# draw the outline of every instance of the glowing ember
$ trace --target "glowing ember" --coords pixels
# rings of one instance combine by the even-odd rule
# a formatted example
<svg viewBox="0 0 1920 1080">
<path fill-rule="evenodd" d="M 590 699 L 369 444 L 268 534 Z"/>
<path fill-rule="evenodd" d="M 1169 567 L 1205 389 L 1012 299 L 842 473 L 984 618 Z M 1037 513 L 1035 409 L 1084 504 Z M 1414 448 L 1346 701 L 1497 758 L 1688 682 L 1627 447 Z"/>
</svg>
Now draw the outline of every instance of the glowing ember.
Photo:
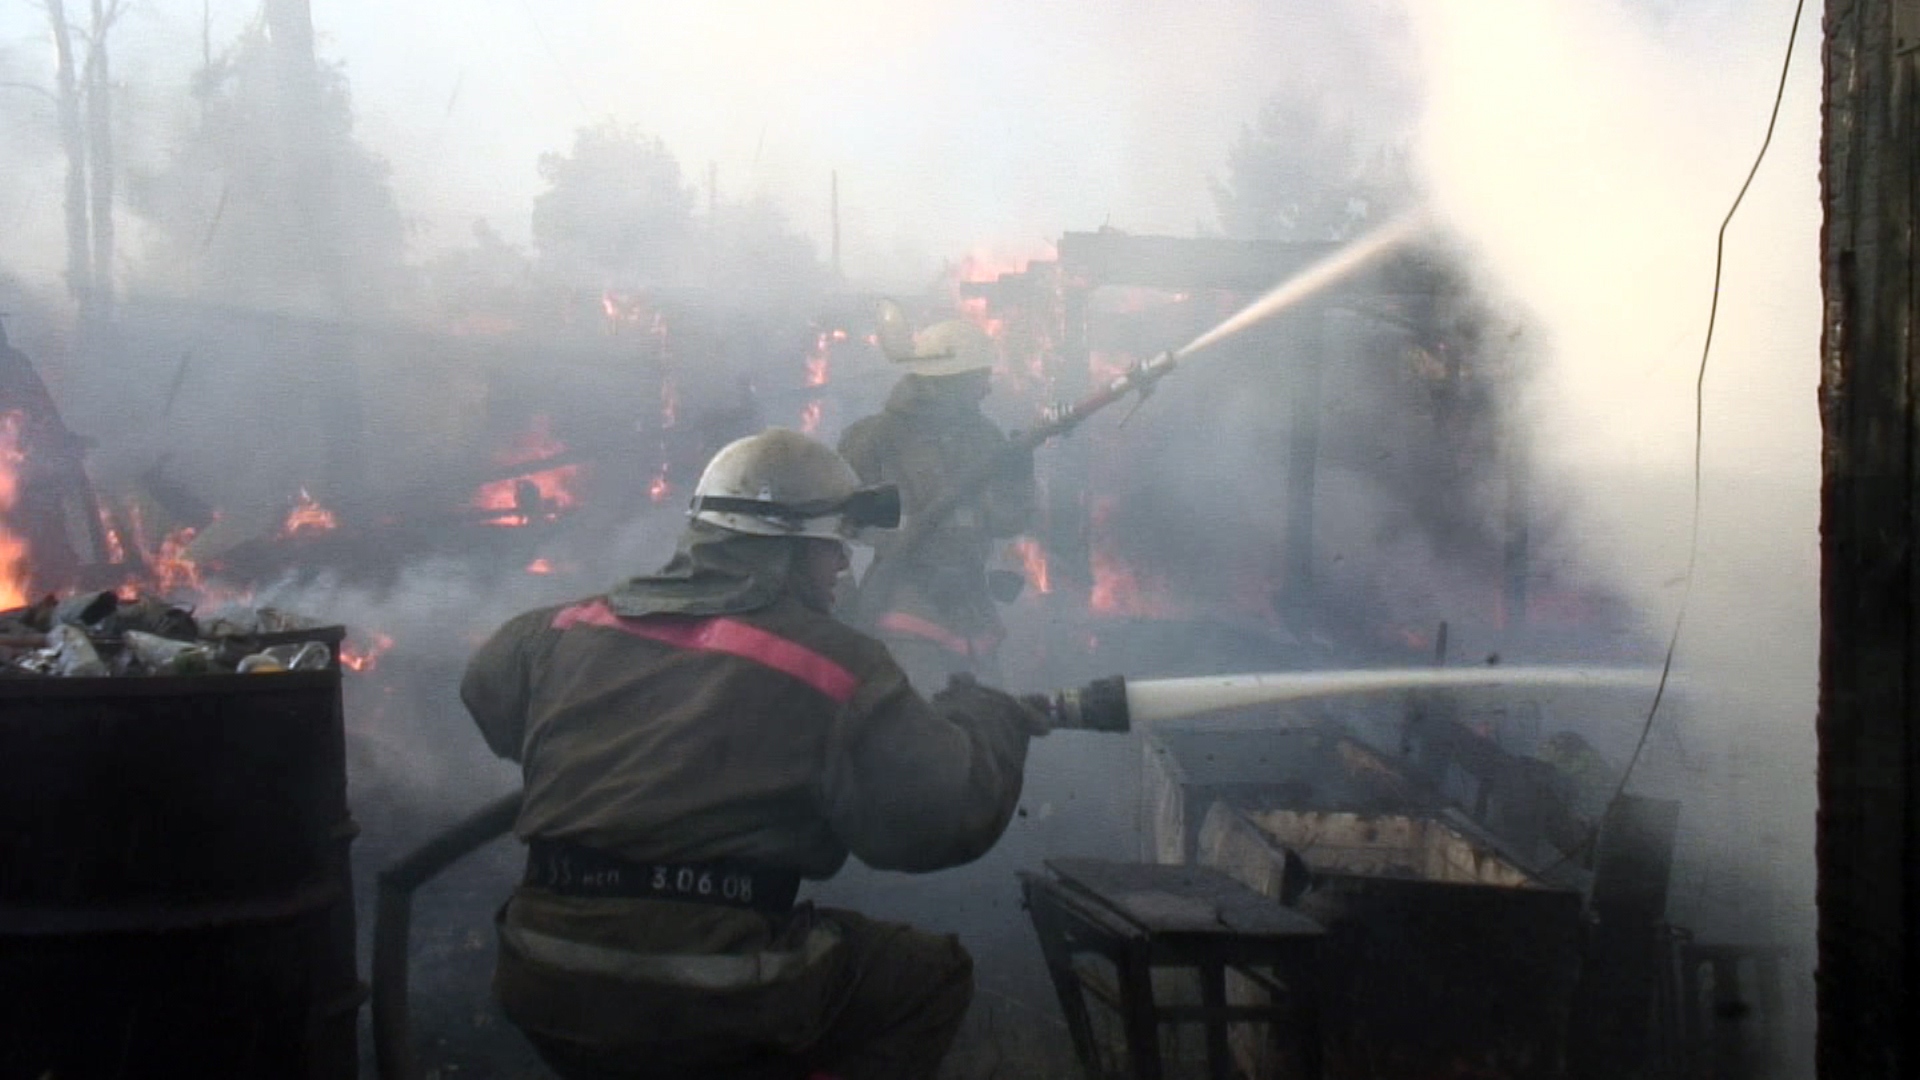
<svg viewBox="0 0 1920 1080">
<path fill-rule="evenodd" d="M 1028 583 L 1040 594 L 1050 594 L 1052 590 L 1049 574 L 1049 568 L 1045 553 L 1037 541 L 1027 537 L 1023 537 L 1013 542 L 1013 548 L 1021 558 Z"/>
<path fill-rule="evenodd" d="M 554 572 L 554 568 L 548 559 L 542 558 L 536 558 L 525 567 L 527 573 L 537 575 L 549 575 Z"/>
<path fill-rule="evenodd" d="M 656 503 L 662 502 L 672 494 L 672 487 L 667 477 L 668 473 L 668 466 L 663 463 L 659 470 L 649 483 L 649 498 Z"/>
<path fill-rule="evenodd" d="M 379 658 L 393 646 L 395 640 L 389 635 L 377 631 L 372 634 L 371 642 L 362 647 L 350 639 L 341 644 L 339 659 L 342 667 L 361 673 L 370 672 L 376 668 Z"/>
<path fill-rule="evenodd" d="M 291 537 L 303 532 L 324 532 L 337 528 L 337 522 L 332 512 L 326 509 L 310 496 L 306 489 L 301 488 L 297 503 L 287 516 L 281 531 L 282 537 Z"/>
<path fill-rule="evenodd" d="M 579 475 L 580 465 L 569 465 L 513 479 L 492 482 L 481 486 L 470 503 L 474 508 L 498 512 L 502 515 L 488 524 L 514 527 L 525 526 L 536 518 L 553 520 L 559 511 L 575 505 L 577 500 L 572 488 Z"/>
<path fill-rule="evenodd" d="M 489 523 L 502 526 L 525 526 L 536 516 L 551 519 L 561 510 L 574 506 L 578 501 L 574 488 L 581 471 L 581 465 L 573 464 L 542 470 L 518 477 L 489 482 L 479 487 L 469 504 L 477 509 L 500 512 L 503 516 Z M 495 454 L 495 461 L 508 466 L 540 461 L 566 451 L 565 445 L 551 435 L 549 417 L 544 413 L 533 416 L 527 429 L 516 438 L 512 446 Z"/>
<path fill-rule="evenodd" d="M 816 434 L 821 419 L 823 407 L 820 401 L 816 400 L 807 403 L 803 408 L 801 418 L 801 432 L 808 435 Z"/>
<path fill-rule="evenodd" d="M 16 413 L 0 414 L 0 608 L 12 608 L 26 603 L 27 593 L 25 567 L 27 550 L 25 541 L 6 529 L 6 518 L 18 497 L 19 477 L 24 461 L 24 455 L 19 445 L 20 416 Z"/>
</svg>

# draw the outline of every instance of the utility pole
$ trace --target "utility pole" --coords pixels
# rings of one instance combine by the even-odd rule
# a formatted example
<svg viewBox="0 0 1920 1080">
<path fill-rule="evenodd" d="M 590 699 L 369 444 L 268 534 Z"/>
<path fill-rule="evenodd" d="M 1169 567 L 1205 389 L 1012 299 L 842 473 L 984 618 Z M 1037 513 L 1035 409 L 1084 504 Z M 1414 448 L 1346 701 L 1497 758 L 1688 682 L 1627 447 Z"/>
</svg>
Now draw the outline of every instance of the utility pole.
<svg viewBox="0 0 1920 1080">
<path fill-rule="evenodd" d="M 1823 316 L 1820 402 L 1823 422 L 1822 627 L 1818 785 L 1818 1075 L 1824 1080 L 1888 1080 L 1920 1074 L 1920 834 L 1920 553 L 1914 529 L 1920 514 L 1920 426 L 1914 413 L 1920 384 L 1920 280 L 1915 267 L 1914 229 L 1920 213 L 1920 0 L 1826 0 L 1825 97 L 1821 170 L 1825 221 L 1822 238 Z"/>
</svg>

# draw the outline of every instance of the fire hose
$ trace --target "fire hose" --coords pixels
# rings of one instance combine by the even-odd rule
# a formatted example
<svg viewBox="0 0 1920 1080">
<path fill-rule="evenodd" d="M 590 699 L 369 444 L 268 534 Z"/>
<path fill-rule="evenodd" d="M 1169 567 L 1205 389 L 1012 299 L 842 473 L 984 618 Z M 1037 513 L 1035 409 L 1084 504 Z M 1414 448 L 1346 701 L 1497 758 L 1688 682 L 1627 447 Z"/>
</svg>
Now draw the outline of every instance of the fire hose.
<svg viewBox="0 0 1920 1080">
<path fill-rule="evenodd" d="M 1452 688 L 1549 687 L 1586 689 L 1651 687 L 1658 669 L 1540 666 L 1488 666 L 1471 668 L 1430 668 L 1262 673 L 1136 680 L 1115 676 L 1094 680 L 1084 686 L 1028 695 L 1021 699 L 1045 715 L 1052 729 L 1121 733 L 1171 720 L 1288 701 Z M 378 874 L 371 984 L 373 1035 L 378 1075 L 384 1080 L 415 1080 L 418 1074 L 409 1037 L 408 982 L 409 939 L 412 893 L 455 863 L 510 831 L 522 798 L 517 792 L 497 798 L 433 837 Z"/>
</svg>

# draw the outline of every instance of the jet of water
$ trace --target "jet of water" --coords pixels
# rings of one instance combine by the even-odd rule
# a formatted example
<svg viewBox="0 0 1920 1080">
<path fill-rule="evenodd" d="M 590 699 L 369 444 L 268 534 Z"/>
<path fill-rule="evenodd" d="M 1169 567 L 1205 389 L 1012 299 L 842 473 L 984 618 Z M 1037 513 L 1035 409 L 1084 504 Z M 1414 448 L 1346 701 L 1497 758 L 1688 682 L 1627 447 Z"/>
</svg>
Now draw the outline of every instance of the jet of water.
<svg viewBox="0 0 1920 1080">
<path fill-rule="evenodd" d="M 1609 688 L 1651 689 L 1659 679 L 1659 669 L 1564 666 L 1494 666 L 1470 668 L 1365 669 L 1224 675 L 1124 681 L 1127 710 L 1134 727 L 1161 721 L 1244 707 L 1288 701 L 1332 698 L 1433 689 L 1530 688 L 1594 689 Z"/>
<path fill-rule="evenodd" d="M 1413 210 L 1399 216 L 1337 250 L 1318 262 L 1276 286 L 1257 300 L 1175 352 L 1174 359 L 1179 360 L 1277 314 L 1352 274 L 1386 252 L 1409 240 L 1425 227 L 1427 216 L 1423 210 Z"/>
</svg>

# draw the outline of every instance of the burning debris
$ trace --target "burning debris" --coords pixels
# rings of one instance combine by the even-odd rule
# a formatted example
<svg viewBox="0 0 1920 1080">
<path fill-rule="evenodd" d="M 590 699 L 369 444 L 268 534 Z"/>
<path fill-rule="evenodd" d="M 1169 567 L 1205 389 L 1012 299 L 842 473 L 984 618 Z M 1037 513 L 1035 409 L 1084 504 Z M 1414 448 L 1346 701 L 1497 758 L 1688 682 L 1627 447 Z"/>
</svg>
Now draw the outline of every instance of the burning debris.
<svg viewBox="0 0 1920 1080">
<path fill-rule="evenodd" d="M 0 678 L 148 676 L 187 676 L 271 673 L 328 669 L 345 661 L 344 630 L 270 608 L 240 609 L 202 621 L 189 609 L 151 595 L 123 596 L 110 590 L 59 597 L 47 596 L 29 605 L 0 611 Z"/>
</svg>

